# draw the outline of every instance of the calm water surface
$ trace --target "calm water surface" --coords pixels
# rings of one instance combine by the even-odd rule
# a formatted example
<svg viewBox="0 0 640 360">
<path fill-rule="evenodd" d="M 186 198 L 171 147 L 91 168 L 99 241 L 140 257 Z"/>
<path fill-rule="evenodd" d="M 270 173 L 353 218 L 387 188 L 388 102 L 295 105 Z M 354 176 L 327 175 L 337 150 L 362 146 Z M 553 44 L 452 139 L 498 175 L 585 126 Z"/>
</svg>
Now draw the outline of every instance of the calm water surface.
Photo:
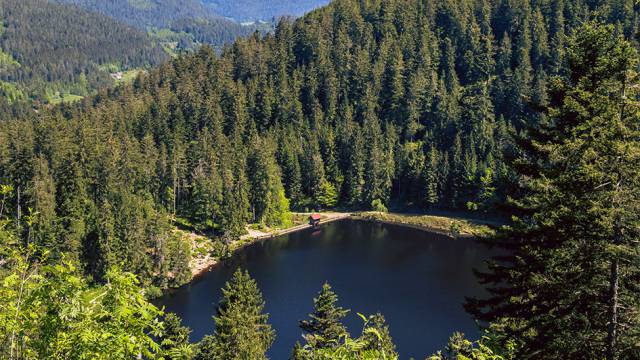
<svg viewBox="0 0 640 360">
<path fill-rule="evenodd" d="M 246 268 L 257 282 L 264 296 L 271 323 L 278 335 L 268 355 L 274 360 L 288 359 L 293 345 L 302 336 L 297 321 L 305 319 L 312 310 L 312 300 L 325 282 L 329 282 L 340 297 L 340 306 L 352 309 L 345 322 L 353 335 L 360 335 L 362 322 L 355 313 L 372 314 L 380 311 L 385 315 L 401 359 L 421 359 L 444 346 L 449 336 L 455 331 L 461 331 L 474 338 L 479 335 L 473 319 L 461 308 L 465 296 L 482 295 L 484 291 L 473 276 L 472 269 L 481 267 L 491 252 L 473 240 L 452 240 L 439 235 L 399 226 L 347 220 L 322 226 L 319 230 L 306 230 L 252 245 L 191 284 L 161 298 L 157 303 L 182 317 L 183 323 L 193 329 L 192 340 L 197 341 L 214 330 L 212 316 L 221 294 L 220 289 L 238 267 Z"/>
</svg>

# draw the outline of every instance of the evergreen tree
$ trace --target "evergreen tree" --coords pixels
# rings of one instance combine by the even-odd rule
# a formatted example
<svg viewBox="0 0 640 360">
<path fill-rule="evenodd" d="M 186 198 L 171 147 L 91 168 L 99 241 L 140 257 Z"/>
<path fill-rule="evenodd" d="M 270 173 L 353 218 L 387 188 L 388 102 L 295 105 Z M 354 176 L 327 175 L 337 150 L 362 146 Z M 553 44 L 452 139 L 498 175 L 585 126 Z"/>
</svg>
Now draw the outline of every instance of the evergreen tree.
<svg viewBox="0 0 640 360">
<path fill-rule="evenodd" d="M 437 175 L 438 163 L 438 154 L 434 147 L 432 146 L 427 155 L 426 164 L 424 172 L 425 189 L 424 192 L 424 202 L 427 207 L 430 208 L 434 206 L 439 202 L 438 183 Z"/>
<path fill-rule="evenodd" d="M 176 314 L 172 313 L 165 314 L 164 323 L 164 329 L 163 334 L 160 339 L 160 345 L 165 358 L 174 360 L 183 359 L 187 360 L 191 358 L 192 350 L 189 341 L 189 336 L 192 330 L 187 327 L 182 325 L 181 320 Z"/>
<path fill-rule="evenodd" d="M 637 52 L 630 43 L 614 33 L 613 27 L 587 23 L 572 38 L 568 54 L 570 66 L 569 78 L 554 78 L 551 89 L 551 102 L 547 110 L 550 120 L 539 127 L 530 128 L 526 138 L 519 139 L 521 155 L 514 164 L 522 185 L 522 196 L 513 203 L 518 219 L 514 225 L 501 232 L 495 242 L 508 249 L 511 253 L 491 265 L 489 272 L 481 275 L 482 281 L 491 284 L 492 299 L 484 301 L 474 300 L 467 305 L 480 319 L 501 322 L 505 336 L 517 336 L 522 343 L 521 355 L 539 358 L 634 358 L 638 353 L 638 318 L 634 314 L 639 305 L 636 287 L 633 280 L 640 273 L 637 250 L 638 208 L 640 193 L 640 172 L 637 165 L 640 159 L 638 97 Z"/>
<path fill-rule="evenodd" d="M 320 189 L 317 193 L 315 201 L 317 204 L 323 208 L 332 208 L 336 206 L 338 202 L 338 194 L 334 185 L 325 179 L 320 185 Z"/>
<path fill-rule="evenodd" d="M 304 337 L 307 343 L 313 348 L 323 348 L 337 346 L 341 336 L 346 335 L 347 331 L 345 327 L 342 323 L 342 319 L 346 316 L 349 311 L 338 306 L 337 307 L 338 297 L 332 290 L 331 286 L 327 283 L 324 283 L 322 290 L 318 293 L 318 297 L 314 298 L 314 312 L 309 315 L 310 319 L 300 321 L 300 326 L 304 333 Z"/>
<path fill-rule="evenodd" d="M 33 226 L 33 236 L 36 241 L 41 247 L 50 251 L 57 257 L 64 252 L 71 250 L 65 247 L 66 244 L 57 244 L 57 238 L 58 236 L 56 226 L 57 221 L 55 195 L 55 183 L 49 169 L 48 161 L 42 157 L 36 159 L 34 179 L 28 193 L 32 203 L 32 210 L 35 215 L 35 220 Z"/>
<path fill-rule="evenodd" d="M 251 204 L 254 215 L 254 221 L 270 226 L 287 226 L 291 221 L 291 216 L 289 212 L 289 201 L 286 197 L 281 181 L 281 175 L 280 170 L 275 162 L 271 147 L 271 145 L 257 138 L 254 141 L 254 146 L 248 162 L 249 174 L 249 180 L 251 184 Z"/>
<path fill-rule="evenodd" d="M 223 296 L 218 306 L 214 318 L 216 329 L 213 335 L 206 336 L 200 343 L 193 359 L 238 359 L 267 359 L 266 353 L 274 340 L 275 334 L 268 322 L 268 314 L 263 314 L 264 302 L 255 281 L 251 278 L 248 272 L 238 269 L 222 290 Z"/>
</svg>

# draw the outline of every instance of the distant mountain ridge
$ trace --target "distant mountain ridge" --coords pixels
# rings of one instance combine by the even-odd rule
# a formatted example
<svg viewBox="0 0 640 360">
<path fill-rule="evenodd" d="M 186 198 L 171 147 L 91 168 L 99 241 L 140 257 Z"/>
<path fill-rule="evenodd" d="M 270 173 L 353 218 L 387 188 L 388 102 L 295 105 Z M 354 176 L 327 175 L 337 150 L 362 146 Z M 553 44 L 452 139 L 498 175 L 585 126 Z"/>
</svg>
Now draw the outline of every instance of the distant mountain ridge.
<svg viewBox="0 0 640 360">
<path fill-rule="evenodd" d="M 319 7 L 329 4 L 332 0 L 298 0 L 296 1 L 286 0 L 202 0 L 203 3 L 211 8 L 215 13 L 235 20 L 241 22 L 261 20 L 269 20 L 275 17 L 288 16 L 300 16 Z"/>
<path fill-rule="evenodd" d="M 48 0 L 55 2 L 73 5 L 108 16 L 142 30 L 148 31 L 162 42 L 164 49 L 170 52 L 195 49 L 199 44 L 207 44 L 218 48 L 233 41 L 240 36 L 246 36 L 257 29 L 253 26 L 245 26 L 218 15 L 209 7 L 204 5 L 200 0 Z"/>
<path fill-rule="evenodd" d="M 157 27 L 161 28 L 170 26 L 172 22 L 185 18 L 217 20 L 232 25 L 230 21 L 224 20 L 221 16 L 217 16 L 212 10 L 197 0 L 51 0 L 49 1 L 74 5 L 112 17 L 133 26 L 143 29 L 150 27 Z"/>
</svg>

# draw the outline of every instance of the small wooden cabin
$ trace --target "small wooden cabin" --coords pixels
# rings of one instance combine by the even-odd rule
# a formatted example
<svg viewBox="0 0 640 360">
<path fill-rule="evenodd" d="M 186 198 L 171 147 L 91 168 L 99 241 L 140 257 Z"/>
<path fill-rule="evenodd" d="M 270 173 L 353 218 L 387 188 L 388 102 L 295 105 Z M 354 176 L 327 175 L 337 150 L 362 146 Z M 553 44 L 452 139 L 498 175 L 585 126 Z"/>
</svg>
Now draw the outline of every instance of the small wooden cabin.
<svg viewBox="0 0 640 360">
<path fill-rule="evenodd" d="M 309 215 L 309 224 L 315 227 L 316 227 L 319 225 L 321 218 L 320 214 L 314 214 L 316 213 Z"/>
</svg>

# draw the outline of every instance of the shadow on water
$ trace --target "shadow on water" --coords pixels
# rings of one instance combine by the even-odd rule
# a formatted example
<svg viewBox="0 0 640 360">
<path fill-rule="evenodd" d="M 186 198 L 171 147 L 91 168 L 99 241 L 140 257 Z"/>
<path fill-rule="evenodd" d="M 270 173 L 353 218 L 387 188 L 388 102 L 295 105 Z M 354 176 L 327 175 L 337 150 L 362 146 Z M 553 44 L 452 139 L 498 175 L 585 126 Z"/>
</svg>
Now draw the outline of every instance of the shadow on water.
<svg viewBox="0 0 640 360">
<path fill-rule="evenodd" d="M 297 325 L 312 309 L 312 300 L 324 282 L 329 282 L 340 296 L 340 305 L 353 310 L 345 321 L 353 335 L 360 333 L 362 324 L 356 313 L 371 314 L 378 312 L 384 313 L 402 359 L 413 357 L 420 359 L 443 347 L 453 331 L 461 331 L 471 337 L 477 337 L 479 333 L 474 321 L 461 307 L 465 296 L 481 296 L 485 293 L 474 277 L 472 268 L 484 268 L 484 262 L 492 253 L 478 242 L 468 239 L 453 240 L 443 236 L 406 227 L 349 220 L 344 220 L 323 226 L 319 229 L 309 229 L 251 245 L 189 285 L 161 298 L 155 303 L 181 316 L 185 324 L 193 329 L 192 340 L 196 341 L 213 332 L 214 324 L 211 318 L 221 294 L 221 288 L 238 267 L 246 268 L 256 280 L 264 296 L 271 323 L 278 335 L 268 355 L 273 359 L 287 359 L 295 342 L 301 339 L 301 332 Z"/>
</svg>

